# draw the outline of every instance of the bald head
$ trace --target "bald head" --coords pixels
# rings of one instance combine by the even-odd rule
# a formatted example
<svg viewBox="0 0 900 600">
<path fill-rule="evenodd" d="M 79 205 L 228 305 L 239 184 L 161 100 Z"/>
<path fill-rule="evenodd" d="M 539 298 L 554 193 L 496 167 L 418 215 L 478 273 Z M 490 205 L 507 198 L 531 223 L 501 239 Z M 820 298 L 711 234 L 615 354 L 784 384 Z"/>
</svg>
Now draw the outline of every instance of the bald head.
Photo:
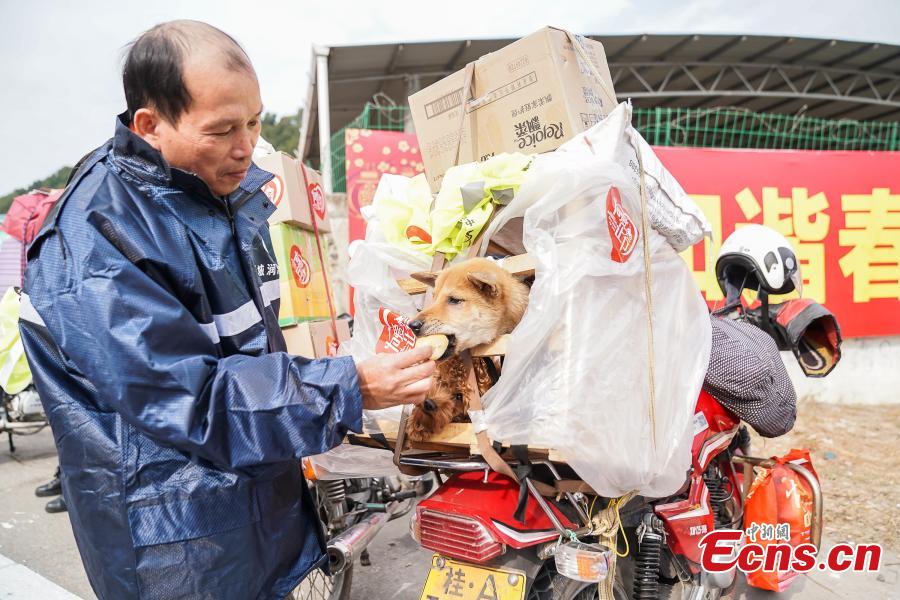
<svg viewBox="0 0 900 600">
<path fill-rule="evenodd" d="M 192 66 L 225 68 L 230 71 L 243 71 L 255 75 L 250 59 L 237 42 L 226 33 L 206 23 L 188 20 L 180 20 L 159 24 L 145 32 L 132 43 L 127 54 L 123 70 L 123 85 L 128 110 L 131 117 L 141 108 L 154 108 L 161 116 L 174 125 L 191 105 L 193 98 L 184 73 Z"/>
</svg>

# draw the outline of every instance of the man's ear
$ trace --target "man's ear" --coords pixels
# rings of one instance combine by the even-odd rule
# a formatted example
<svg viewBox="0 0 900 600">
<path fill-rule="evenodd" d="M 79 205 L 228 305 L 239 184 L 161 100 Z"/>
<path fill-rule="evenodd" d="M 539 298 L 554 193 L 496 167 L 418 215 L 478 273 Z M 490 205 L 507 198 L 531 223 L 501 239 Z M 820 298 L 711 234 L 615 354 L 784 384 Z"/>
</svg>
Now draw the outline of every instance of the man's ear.
<svg viewBox="0 0 900 600">
<path fill-rule="evenodd" d="M 496 296 L 498 292 L 497 276 L 493 273 L 489 272 L 471 272 L 467 274 L 468 280 L 482 292 L 490 296 Z"/>
<path fill-rule="evenodd" d="M 438 277 L 438 273 L 430 272 L 419 272 L 410 274 L 412 278 L 430 287 L 434 287 L 436 280 Z"/>
<path fill-rule="evenodd" d="M 160 130 L 161 120 L 159 115 L 152 108 L 140 108 L 135 113 L 132 119 L 131 128 L 135 133 L 159 151 L 160 137 Z"/>
</svg>

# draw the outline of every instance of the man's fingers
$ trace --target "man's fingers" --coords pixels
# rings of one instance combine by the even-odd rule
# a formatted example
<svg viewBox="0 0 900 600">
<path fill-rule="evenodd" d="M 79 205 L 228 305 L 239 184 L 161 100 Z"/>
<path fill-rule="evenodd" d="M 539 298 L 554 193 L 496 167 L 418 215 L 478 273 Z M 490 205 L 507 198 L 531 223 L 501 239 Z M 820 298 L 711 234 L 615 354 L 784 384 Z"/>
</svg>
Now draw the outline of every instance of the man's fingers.
<svg viewBox="0 0 900 600">
<path fill-rule="evenodd" d="M 407 403 L 419 404 L 425 399 L 431 387 L 431 379 L 424 379 L 405 386 L 401 391 L 401 393 Z"/>
<path fill-rule="evenodd" d="M 399 381 L 401 386 L 405 386 L 412 383 L 427 379 L 430 383 L 431 377 L 435 370 L 436 362 L 429 361 L 408 367 L 400 371 Z"/>
<path fill-rule="evenodd" d="M 357 365 L 364 394 L 364 407 L 368 409 L 382 408 L 402 404 L 418 404 L 424 400 L 432 386 L 432 376 L 436 367 L 435 362 L 430 360 L 431 352 L 429 346 L 395 354 L 380 354 Z M 365 396 L 368 389 L 368 398 Z"/>
<path fill-rule="evenodd" d="M 432 350 L 429 346 L 422 346 L 411 350 L 391 355 L 389 359 L 391 365 L 398 368 L 402 368 L 411 366 L 429 360 Z"/>
</svg>

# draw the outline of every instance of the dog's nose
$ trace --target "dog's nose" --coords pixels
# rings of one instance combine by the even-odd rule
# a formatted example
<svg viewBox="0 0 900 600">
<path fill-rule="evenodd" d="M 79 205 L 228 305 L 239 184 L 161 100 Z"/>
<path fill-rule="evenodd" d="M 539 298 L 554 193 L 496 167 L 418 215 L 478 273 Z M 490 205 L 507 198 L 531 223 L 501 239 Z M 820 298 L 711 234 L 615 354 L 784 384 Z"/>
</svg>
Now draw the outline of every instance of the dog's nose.
<svg viewBox="0 0 900 600">
<path fill-rule="evenodd" d="M 419 334 L 424 324 L 422 320 L 415 319 L 417 320 L 409 321 L 408 325 L 415 334 Z"/>
</svg>

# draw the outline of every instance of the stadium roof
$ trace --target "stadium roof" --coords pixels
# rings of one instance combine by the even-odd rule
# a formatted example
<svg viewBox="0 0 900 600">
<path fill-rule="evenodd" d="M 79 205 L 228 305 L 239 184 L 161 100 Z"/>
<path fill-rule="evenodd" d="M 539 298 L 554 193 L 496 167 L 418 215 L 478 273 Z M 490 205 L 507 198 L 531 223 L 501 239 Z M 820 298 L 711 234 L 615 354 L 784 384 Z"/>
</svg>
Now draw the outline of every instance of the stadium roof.
<svg viewBox="0 0 900 600">
<path fill-rule="evenodd" d="M 833 119 L 880 120 L 900 121 L 900 45 L 791 37 L 736 35 L 635 35 L 588 35 L 604 44 L 618 98 L 631 98 L 636 106 L 692 107 L 737 106 L 754 111 L 806 115 Z M 423 88 L 479 57 L 511 43 L 513 39 L 491 39 L 326 47 L 314 48 L 313 70 L 318 56 L 326 55 L 330 129 L 332 134 L 355 118 L 372 97 L 384 95 L 402 105 L 411 91 Z M 303 157 L 318 157 L 318 93 L 315 76 L 311 79 L 301 141 Z"/>
</svg>

